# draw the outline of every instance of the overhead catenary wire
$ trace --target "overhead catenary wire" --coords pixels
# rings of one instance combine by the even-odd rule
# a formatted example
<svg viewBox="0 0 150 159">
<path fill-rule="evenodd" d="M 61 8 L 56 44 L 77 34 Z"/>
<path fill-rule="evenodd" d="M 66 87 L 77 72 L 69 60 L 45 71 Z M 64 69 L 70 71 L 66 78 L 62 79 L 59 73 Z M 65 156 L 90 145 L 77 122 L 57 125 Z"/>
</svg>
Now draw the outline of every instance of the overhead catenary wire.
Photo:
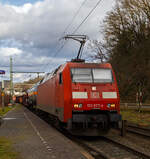
<svg viewBox="0 0 150 159">
<path fill-rule="evenodd" d="M 70 22 L 65 28 L 61 35 L 61 37 L 65 34 L 74 21 L 77 16 L 84 5 L 88 0 L 84 0 L 81 4 L 79 8 L 75 13 L 73 16 L 73 17 Z M 66 44 L 67 43 L 65 40 L 65 42 L 61 47 L 57 49 L 57 47 L 59 45 L 56 45 L 55 49 L 54 47 L 54 51 L 56 48 L 57 50 L 53 53 L 53 57 L 56 57 L 57 55 L 63 48 Z M 44 66 L 46 69 L 49 63 L 47 64 L 45 65 L 47 66 Z M 60 38 L 59 37 L 59 39 L 60 39 Z"/>
<path fill-rule="evenodd" d="M 61 37 L 63 36 L 72 24 L 79 13 L 82 7 L 83 7 L 87 0 L 84 0 L 81 5 L 77 11 L 74 15 L 72 19 L 68 25 L 67 25 L 62 34 Z M 66 44 L 68 42 L 66 42 L 55 52 L 54 57 L 56 57 L 57 53 L 61 51 Z"/>
<path fill-rule="evenodd" d="M 80 11 L 82 7 L 83 7 L 87 0 L 84 0 L 81 5 L 77 11 L 74 15 L 72 19 L 68 25 L 66 27 L 63 32 L 64 35 L 68 29 L 72 24 Z"/>
<path fill-rule="evenodd" d="M 56 51 L 53 57 L 56 57 L 59 52 L 63 49 L 67 42 L 66 40 L 63 45 L 57 50 L 57 53 Z"/>
<path fill-rule="evenodd" d="M 82 25 L 88 18 L 98 6 L 102 0 L 99 0 L 96 4 L 88 14 L 78 26 L 73 32 L 72 34 L 75 34 L 79 29 Z"/>
<path fill-rule="evenodd" d="M 83 24 L 93 12 L 98 6 L 102 0 L 99 0 L 96 4 L 90 11 L 88 14 L 77 27 L 71 34 L 75 34 Z M 65 42 L 57 51 L 54 55 L 55 58 L 59 52 L 63 49 L 67 42 Z"/>
</svg>

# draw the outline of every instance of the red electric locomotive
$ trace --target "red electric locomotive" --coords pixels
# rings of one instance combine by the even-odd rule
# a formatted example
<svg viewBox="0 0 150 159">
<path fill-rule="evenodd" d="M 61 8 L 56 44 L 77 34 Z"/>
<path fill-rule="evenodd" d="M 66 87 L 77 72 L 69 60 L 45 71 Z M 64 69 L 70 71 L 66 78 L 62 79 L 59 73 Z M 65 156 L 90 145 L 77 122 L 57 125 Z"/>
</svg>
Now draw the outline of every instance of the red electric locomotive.
<svg viewBox="0 0 150 159">
<path fill-rule="evenodd" d="M 87 38 L 85 35 L 68 35 L 64 38 L 66 39 L 70 38 L 77 41 L 81 44 L 77 57 L 77 58 L 57 68 L 53 73 L 47 74 L 37 87 L 37 107 L 42 110 L 50 114 L 53 118 L 56 123 L 64 127 L 69 130 L 72 134 L 81 135 L 87 135 L 91 136 L 96 135 L 101 135 L 107 132 L 113 125 L 117 125 L 121 119 L 120 110 L 120 100 L 115 75 L 110 64 L 108 63 L 103 64 L 89 63 L 85 63 L 84 60 L 81 60 L 81 52 Z"/>
<path fill-rule="evenodd" d="M 110 64 L 108 63 L 104 64 L 88 63 L 80 62 L 82 63 L 72 62 L 67 62 L 66 64 L 62 65 L 52 73 L 47 75 L 40 84 L 37 89 L 37 104 L 38 108 L 52 115 L 65 127 L 74 134 L 83 135 L 99 135 L 104 132 L 108 131 L 111 126 L 117 124 L 121 120 L 120 111 L 120 105 L 119 107 L 120 100 L 115 75 Z"/>
</svg>

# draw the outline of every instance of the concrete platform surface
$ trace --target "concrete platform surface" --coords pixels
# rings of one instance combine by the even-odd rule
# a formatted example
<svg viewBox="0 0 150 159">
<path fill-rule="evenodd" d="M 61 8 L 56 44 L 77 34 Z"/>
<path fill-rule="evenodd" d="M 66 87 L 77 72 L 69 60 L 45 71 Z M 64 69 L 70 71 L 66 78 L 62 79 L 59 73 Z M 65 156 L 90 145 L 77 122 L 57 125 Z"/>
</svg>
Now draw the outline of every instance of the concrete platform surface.
<svg viewBox="0 0 150 159">
<path fill-rule="evenodd" d="M 0 128 L 0 137 L 5 137 L 9 139 L 13 142 L 13 146 L 16 151 L 19 152 L 20 156 L 21 159 L 84 159 L 89 158 L 86 153 L 75 144 L 64 136 L 64 135 L 59 132 L 38 117 L 23 106 L 17 106 L 14 110 L 10 111 L 4 118 L 4 122 Z"/>
</svg>

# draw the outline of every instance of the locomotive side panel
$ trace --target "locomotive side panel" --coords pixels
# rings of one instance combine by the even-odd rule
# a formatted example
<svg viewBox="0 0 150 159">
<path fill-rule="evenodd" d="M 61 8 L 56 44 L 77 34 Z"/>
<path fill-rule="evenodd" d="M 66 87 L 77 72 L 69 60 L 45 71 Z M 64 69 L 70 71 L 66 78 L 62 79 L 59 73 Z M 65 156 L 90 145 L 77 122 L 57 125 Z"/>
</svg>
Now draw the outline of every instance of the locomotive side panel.
<svg viewBox="0 0 150 159">
<path fill-rule="evenodd" d="M 67 122 L 72 119 L 72 91 L 71 82 L 71 78 L 70 69 L 68 65 L 67 64 L 63 72 L 64 89 L 64 121 Z"/>
<path fill-rule="evenodd" d="M 63 85 L 61 84 L 59 84 L 59 74 L 56 74 L 55 76 L 43 83 L 38 86 L 37 91 L 37 108 L 38 108 L 53 115 L 58 117 L 60 121 L 62 121 L 63 123 L 64 117 L 63 100 Z"/>
<path fill-rule="evenodd" d="M 55 111 L 54 109 L 55 113 L 53 114 L 58 117 L 60 121 L 64 122 L 64 83 L 63 76 L 63 72 L 59 72 L 56 74 L 55 83 L 55 88 L 54 86 L 55 92 Z"/>
</svg>

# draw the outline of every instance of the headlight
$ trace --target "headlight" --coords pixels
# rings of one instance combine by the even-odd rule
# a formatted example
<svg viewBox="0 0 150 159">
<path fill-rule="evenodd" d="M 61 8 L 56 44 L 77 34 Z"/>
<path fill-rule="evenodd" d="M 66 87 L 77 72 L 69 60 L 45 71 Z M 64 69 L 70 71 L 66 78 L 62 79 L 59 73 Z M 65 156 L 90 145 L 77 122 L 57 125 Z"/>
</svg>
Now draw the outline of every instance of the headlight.
<svg viewBox="0 0 150 159">
<path fill-rule="evenodd" d="M 82 108 L 82 104 L 74 104 L 74 108 Z"/>
<path fill-rule="evenodd" d="M 110 107 L 113 108 L 115 107 L 115 104 L 107 104 L 107 107 L 110 108 Z"/>
<path fill-rule="evenodd" d="M 114 108 L 115 106 L 115 104 L 111 104 L 111 107 Z"/>
<path fill-rule="evenodd" d="M 74 104 L 74 108 L 78 108 L 78 104 Z"/>
</svg>

